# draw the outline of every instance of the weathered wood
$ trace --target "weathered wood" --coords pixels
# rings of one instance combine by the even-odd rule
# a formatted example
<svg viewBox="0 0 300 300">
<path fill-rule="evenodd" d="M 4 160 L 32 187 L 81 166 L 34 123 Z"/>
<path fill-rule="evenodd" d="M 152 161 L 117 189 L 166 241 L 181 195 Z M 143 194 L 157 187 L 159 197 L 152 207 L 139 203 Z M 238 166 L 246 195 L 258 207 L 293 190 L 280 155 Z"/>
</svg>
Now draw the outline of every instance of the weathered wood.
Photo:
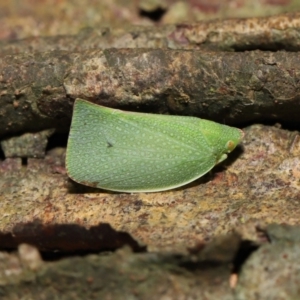
<svg viewBox="0 0 300 300">
<path fill-rule="evenodd" d="M 36 131 L 54 127 L 67 132 L 71 116 L 73 101 L 77 96 L 103 105 L 131 110 L 189 115 L 196 115 L 201 117 L 231 124 L 250 121 L 260 122 L 270 120 L 299 122 L 298 104 L 300 99 L 299 91 L 300 57 L 297 52 L 208 52 L 197 50 L 191 51 L 160 49 L 109 49 L 105 50 L 91 50 L 73 53 L 62 51 L 6 56 L 0 59 L 0 135 L 29 131 Z"/>
<path fill-rule="evenodd" d="M 64 50 L 72 52 L 91 49 L 122 48 L 161 48 L 184 49 L 207 49 L 233 51 L 260 49 L 273 50 L 284 49 L 294 51 L 300 50 L 299 32 L 300 28 L 300 13 L 290 13 L 260 18 L 258 17 L 233 19 L 204 21 L 195 23 L 182 24 L 164 25 L 158 27 L 148 26 L 137 26 L 129 25 L 122 28 L 111 28 L 107 27 L 99 28 L 87 28 L 82 30 L 76 35 L 71 35 L 47 37 L 32 37 L 16 41 L 0 42 L 0 56 L 11 54 L 18 54 L 26 52 Z"/>
</svg>

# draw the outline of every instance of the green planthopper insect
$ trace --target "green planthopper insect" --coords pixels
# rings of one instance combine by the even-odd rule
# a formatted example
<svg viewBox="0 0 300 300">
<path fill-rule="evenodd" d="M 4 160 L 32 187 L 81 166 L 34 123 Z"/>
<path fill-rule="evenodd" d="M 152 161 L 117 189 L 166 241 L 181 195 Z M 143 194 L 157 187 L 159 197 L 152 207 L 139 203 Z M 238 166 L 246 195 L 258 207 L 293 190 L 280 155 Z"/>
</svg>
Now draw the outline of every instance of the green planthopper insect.
<svg viewBox="0 0 300 300">
<path fill-rule="evenodd" d="M 227 158 L 227 154 L 231 152 L 243 138 L 243 131 L 239 129 L 194 117 L 164 115 L 129 112 L 109 108 L 94 104 L 78 98 L 75 102 L 71 127 L 68 142 L 66 158 L 66 166 L 69 177 L 78 183 L 108 190 L 126 192 L 156 192 L 175 188 L 186 184 L 202 176 L 223 160 Z"/>
</svg>

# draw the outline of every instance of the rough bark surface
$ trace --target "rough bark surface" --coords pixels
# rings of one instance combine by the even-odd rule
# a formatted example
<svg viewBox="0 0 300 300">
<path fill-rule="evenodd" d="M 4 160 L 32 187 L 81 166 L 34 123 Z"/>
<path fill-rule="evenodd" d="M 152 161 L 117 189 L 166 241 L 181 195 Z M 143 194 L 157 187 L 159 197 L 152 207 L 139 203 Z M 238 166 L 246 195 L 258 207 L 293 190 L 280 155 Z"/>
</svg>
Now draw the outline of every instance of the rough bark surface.
<svg viewBox="0 0 300 300">
<path fill-rule="evenodd" d="M 174 251 L 178 253 L 186 253 L 187 247 L 191 248 L 220 234 L 225 234 L 234 229 L 242 232 L 243 237 L 253 239 L 251 231 L 255 226 L 272 223 L 286 223 L 294 225 L 300 224 L 299 218 L 300 210 L 299 206 L 300 192 L 298 183 L 300 175 L 299 166 L 300 142 L 299 133 L 266 126 L 254 125 L 245 129 L 246 136 L 240 148 L 235 150 L 222 165 L 215 168 L 211 173 L 188 185 L 174 190 L 157 193 L 138 193 L 134 194 L 116 193 L 85 187 L 70 181 L 65 173 L 64 164 L 65 148 L 56 148 L 48 152 L 45 159 L 36 159 L 28 158 L 27 166 L 22 166 L 20 158 L 10 158 L 1 162 L 0 194 L 2 215 L 0 215 L 0 243 L 3 247 L 12 248 L 23 242 L 33 244 L 44 250 L 60 249 L 64 251 L 80 250 L 93 251 L 117 248 L 124 244 L 131 245 L 136 251 L 146 247 L 149 251 Z"/>
<path fill-rule="evenodd" d="M 232 53 L 151 49 L 108 49 L 106 50 L 89 50 L 84 52 L 74 53 L 59 51 L 1 57 L 0 62 L 1 75 L 0 80 L 0 135 L 29 131 L 37 131 L 47 128 L 55 128 L 66 131 L 69 127 L 74 99 L 79 97 L 107 106 L 127 109 L 188 115 L 193 115 L 230 124 L 237 124 L 242 122 L 274 120 L 299 122 L 298 106 L 299 104 L 300 58 L 297 52 L 264 52 L 260 51 Z"/>
<path fill-rule="evenodd" d="M 300 29 L 299 13 L 290 13 L 285 15 L 279 15 L 261 18 L 232 19 L 205 21 L 194 23 L 166 25 L 158 27 L 154 30 L 152 26 L 125 26 L 125 28 L 86 28 L 76 35 L 64 36 L 42 37 L 32 37 L 25 39 L 0 43 L 0 55 L 17 54 L 25 52 L 43 52 L 57 50 L 64 50 L 72 52 L 91 49 L 120 48 L 161 48 L 184 49 L 198 49 L 232 51 L 241 51 L 258 49 L 273 50 L 284 49 L 290 51 L 298 51 L 300 48 L 300 44 L 298 36 Z"/>
<path fill-rule="evenodd" d="M 125 249 L 109 255 L 91 255 L 84 258 L 77 257 L 63 260 L 55 264 L 45 263 L 35 270 L 21 264 L 22 260 L 22 254 L 10 256 L 0 252 L 0 263 L 4 272 L 0 272 L 0 291 L 1 299 L 37 299 L 36 294 L 41 299 L 51 299 L 55 298 L 64 299 L 160 299 L 164 298 L 173 299 L 222 299 L 229 300 L 233 299 L 233 293 L 229 286 L 230 264 L 233 259 L 232 255 L 239 245 L 239 238 L 233 235 L 219 240 L 218 247 L 214 246 L 210 248 L 210 261 L 203 255 L 192 255 L 180 256 L 168 253 L 162 254 L 156 253 L 134 254 Z M 220 257 L 218 248 L 222 245 L 226 247 L 229 242 L 232 246 L 228 253 Z"/>
<path fill-rule="evenodd" d="M 259 248 L 247 245 L 246 241 L 242 241 L 240 236 L 236 234 L 231 234 L 225 237 L 219 237 L 207 245 L 199 247 L 197 251 L 184 255 L 177 255 L 173 253 L 147 253 L 133 254 L 126 248 L 110 254 L 91 255 L 84 257 L 75 257 L 62 260 L 55 263 L 43 262 L 38 252 L 35 248 L 25 244 L 20 245 L 17 253 L 8 254 L 0 251 L 0 291 L 1 299 L 38 299 L 51 299 L 55 298 L 64 299 L 200 299 L 223 299 L 227 300 L 256 299 L 258 295 L 263 299 L 299 299 L 299 263 L 300 259 L 299 242 L 299 227 L 271 225 L 261 229 L 264 236 L 277 236 L 276 241 L 272 239 L 270 244 L 266 239 Z M 246 250 L 250 253 L 249 248 L 252 248 L 250 257 L 240 257 L 241 252 Z M 241 267 L 240 275 L 235 272 Z"/>
</svg>

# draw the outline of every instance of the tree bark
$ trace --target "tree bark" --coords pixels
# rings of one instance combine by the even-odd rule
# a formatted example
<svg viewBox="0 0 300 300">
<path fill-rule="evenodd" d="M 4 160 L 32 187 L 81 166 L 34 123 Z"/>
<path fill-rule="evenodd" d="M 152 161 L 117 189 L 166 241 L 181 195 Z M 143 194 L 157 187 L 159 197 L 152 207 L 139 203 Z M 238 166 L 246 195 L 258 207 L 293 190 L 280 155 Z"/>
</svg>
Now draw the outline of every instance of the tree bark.
<svg viewBox="0 0 300 300">
<path fill-rule="evenodd" d="M 161 49 L 108 49 L 104 50 L 90 50 L 72 53 L 62 51 L 6 56 L 0 59 L 1 74 L 0 79 L 0 135 L 29 131 L 37 131 L 53 127 L 67 132 L 71 117 L 73 101 L 79 97 L 107 106 L 126 109 L 197 116 L 231 124 L 237 124 L 243 122 L 258 122 L 270 120 L 299 122 L 298 106 L 300 98 L 299 94 L 300 58 L 299 54 L 294 52 L 264 52 L 260 51 L 244 52 L 212 52 L 197 50 L 189 51 Z"/>
<path fill-rule="evenodd" d="M 149 26 L 135 26 L 131 25 L 124 28 L 111 28 L 105 27 L 96 29 L 88 28 L 84 29 L 76 35 L 71 35 L 47 37 L 33 37 L 11 42 L 4 42 L 0 43 L 0 56 L 11 54 L 28 53 L 45 51 L 64 50 L 72 52 L 91 49 L 122 48 L 160 48 L 183 49 L 199 49 L 229 51 L 240 51 L 258 49 L 275 51 L 279 49 L 283 49 L 291 51 L 299 51 L 300 47 L 299 33 L 300 27 L 300 13 L 289 13 L 280 15 L 261 18 L 229 19 L 223 20 L 204 21 L 190 24 L 166 25 L 157 27 Z"/>
</svg>

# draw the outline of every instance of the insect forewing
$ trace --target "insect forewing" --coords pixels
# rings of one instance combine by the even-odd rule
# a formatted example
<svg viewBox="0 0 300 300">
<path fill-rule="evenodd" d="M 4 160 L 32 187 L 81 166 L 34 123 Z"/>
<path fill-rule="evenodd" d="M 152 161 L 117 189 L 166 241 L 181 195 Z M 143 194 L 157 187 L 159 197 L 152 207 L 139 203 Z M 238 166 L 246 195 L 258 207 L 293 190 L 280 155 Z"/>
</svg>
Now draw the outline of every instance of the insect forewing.
<svg viewBox="0 0 300 300">
<path fill-rule="evenodd" d="M 80 183 L 109 190 L 131 192 L 152 191 L 161 191 L 177 187 L 192 181 L 206 173 L 216 164 L 218 159 L 215 148 L 207 138 L 199 129 L 199 122 L 215 123 L 197 118 L 125 112 L 104 107 L 82 100 L 77 99 L 75 104 L 67 151 L 66 164 L 69 176 L 74 180 Z"/>
</svg>

